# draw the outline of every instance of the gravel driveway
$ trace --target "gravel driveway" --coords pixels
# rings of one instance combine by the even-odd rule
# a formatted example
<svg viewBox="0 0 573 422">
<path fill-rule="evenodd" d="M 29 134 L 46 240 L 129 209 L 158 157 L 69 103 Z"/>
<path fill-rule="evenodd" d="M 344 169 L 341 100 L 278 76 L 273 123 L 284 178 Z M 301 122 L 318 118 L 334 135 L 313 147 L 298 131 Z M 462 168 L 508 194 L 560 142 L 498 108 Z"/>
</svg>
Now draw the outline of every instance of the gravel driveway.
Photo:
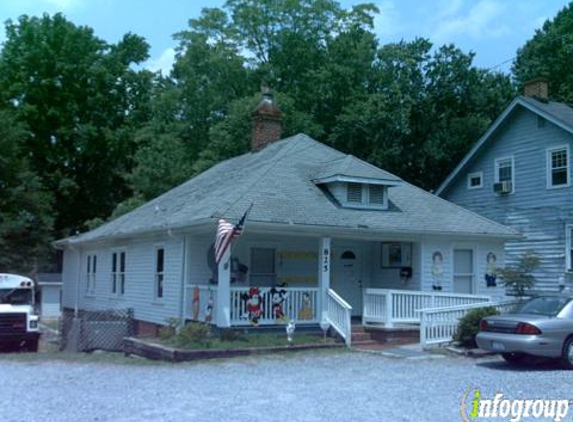
<svg viewBox="0 0 573 422">
<path fill-rule="evenodd" d="M 493 396 L 498 390 L 511 398 L 523 397 L 572 398 L 573 372 L 546 365 L 525 369 L 511 369 L 498 359 L 477 360 L 450 357 L 432 360 L 408 360 L 385 358 L 375 354 L 350 353 L 314 353 L 175 365 L 159 364 L 124 364 L 113 362 L 72 362 L 53 360 L 22 361 L 17 358 L 0 358 L 0 421 L 29 421 L 189 421 L 370 421 L 383 422 L 416 421 L 460 421 L 460 404 L 462 395 L 470 388 L 480 387 L 483 395 Z"/>
</svg>

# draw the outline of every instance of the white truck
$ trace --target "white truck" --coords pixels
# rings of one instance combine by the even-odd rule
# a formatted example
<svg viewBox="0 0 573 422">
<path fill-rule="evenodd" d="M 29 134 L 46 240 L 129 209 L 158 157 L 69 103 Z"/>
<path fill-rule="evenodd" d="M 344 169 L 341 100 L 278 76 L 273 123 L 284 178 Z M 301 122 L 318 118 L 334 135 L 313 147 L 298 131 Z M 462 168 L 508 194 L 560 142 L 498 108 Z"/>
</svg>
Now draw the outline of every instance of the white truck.
<svg viewBox="0 0 573 422">
<path fill-rule="evenodd" d="M 24 349 L 31 352 L 37 352 L 40 335 L 38 324 L 38 316 L 35 312 L 34 307 L 34 282 L 30 279 L 23 276 L 12 274 L 0 274 L 0 350 Z"/>
</svg>

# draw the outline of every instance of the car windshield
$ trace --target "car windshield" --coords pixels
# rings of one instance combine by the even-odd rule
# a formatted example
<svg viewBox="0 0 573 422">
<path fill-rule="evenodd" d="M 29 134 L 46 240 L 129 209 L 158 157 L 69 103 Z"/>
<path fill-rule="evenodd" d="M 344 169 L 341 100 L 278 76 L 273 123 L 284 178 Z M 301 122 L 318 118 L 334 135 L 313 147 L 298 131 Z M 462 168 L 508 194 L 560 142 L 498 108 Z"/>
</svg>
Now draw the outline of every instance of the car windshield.
<svg viewBox="0 0 573 422">
<path fill-rule="evenodd" d="M 537 297 L 529 300 L 522 305 L 516 312 L 516 313 L 554 316 L 558 314 L 565 305 L 569 302 L 570 298 L 564 297 L 555 297 L 547 296 L 545 297 Z"/>
<path fill-rule="evenodd" d="M 32 289 L 24 289 L 20 288 L 10 289 L 2 288 L 4 289 L 0 289 L 0 303 L 4 304 L 21 305 L 27 305 L 32 304 Z"/>
</svg>

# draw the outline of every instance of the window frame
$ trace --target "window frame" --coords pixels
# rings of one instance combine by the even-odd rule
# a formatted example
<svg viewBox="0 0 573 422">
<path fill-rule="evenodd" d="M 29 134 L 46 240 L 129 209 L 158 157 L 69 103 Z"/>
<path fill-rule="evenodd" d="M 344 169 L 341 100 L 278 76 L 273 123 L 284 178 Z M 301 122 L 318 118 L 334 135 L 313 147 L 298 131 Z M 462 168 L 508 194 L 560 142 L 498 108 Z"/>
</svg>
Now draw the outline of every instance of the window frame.
<svg viewBox="0 0 573 422">
<path fill-rule="evenodd" d="M 111 273 L 111 294 L 118 297 L 123 297 L 125 294 L 126 279 L 127 269 L 127 248 L 119 248 L 111 250 L 111 261 L 110 265 Z M 123 265 L 123 272 L 122 269 L 122 263 Z M 121 260 L 123 255 L 123 261 Z"/>
<path fill-rule="evenodd" d="M 160 244 L 155 246 L 154 251 L 154 272 L 153 295 L 153 299 L 156 301 L 162 301 L 165 295 L 165 264 L 166 250 L 165 246 Z M 162 272 L 159 271 L 159 251 L 162 251 Z M 160 293 L 159 286 L 161 283 L 161 295 Z"/>
<path fill-rule="evenodd" d="M 387 210 L 389 201 L 388 198 L 388 186 L 383 184 L 366 183 L 358 182 L 345 182 L 344 193 L 345 191 L 345 200 L 342 205 L 347 208 L 367 209 L 372 210 Z M 355 184 L 360 185 L 361 189 L 361 202 L 348 202 L 348 190 L 349 184 Z M 371 203 L 370 198 L 370 186 L 380 186 L 383 190 L 383 203 Z"/>
<path fill-rule="evenodd" d="M 467 189 L 470 190 L 480 189 L 483 188 L 484 184 L 483 177 L 483 171 L 480 171 L 476 172 L 468 173 L 467 180 Z M 479 185 L 473 186 L 471 184 L 471 179 L 478 177 L 480 181 Z"/>
<path fill-rule="evenodd" d="M 569 187 L 571 186 L 571 161 L 570 150 L 569 145 L 561 145 L 559 146 L 550 147 L 546 149 L 546 177 L 547 189 L 557 189 Z M 552 183 L 552 179 L 554 169 L 555 170 L 552 166 L 552 153 L 562 151 L 565 150 L 567 162 L 566 171 L 567 180 L 566 184 L 554 185 Z"/>
<path fill-rule="evenodd" d="M 511 180 L 510 178 L 511 186 L 511 190 L 510 194 L 513 194 L 515 191 L 515 160 L 513 155 L 507 156 L 496 158 L 494 161 L 494 183 L 499 183 L 501 182 L 499 177 L 500 163 L 506 161 L 511 161 Z"/>
<path fill-rule="evenodd" d="M 97 275 L 97 266 L 98 256 L 96 253 L 90 254 L 92 253 L 86 255 L 87 260 L 86 267 L 86 285 L 85 296 L 92 296 L 95 294 Z"/>
</svg>

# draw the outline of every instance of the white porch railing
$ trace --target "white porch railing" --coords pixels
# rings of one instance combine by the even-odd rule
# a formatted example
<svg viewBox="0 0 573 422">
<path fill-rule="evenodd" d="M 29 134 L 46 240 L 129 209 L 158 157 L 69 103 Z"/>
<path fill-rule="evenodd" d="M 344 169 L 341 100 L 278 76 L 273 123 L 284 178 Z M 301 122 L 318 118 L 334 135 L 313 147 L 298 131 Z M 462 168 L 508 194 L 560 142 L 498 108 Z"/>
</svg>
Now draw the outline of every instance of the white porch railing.
<svg viewBox="0 0 573 422">
<path fill-rule="evenodd" d="M 216 322 L 217 292 L 217 286 L 207 285 L 185 285 L 185 318 L 188 320 L 193 320 L 205 322 L 206 318 L 210 310 L 211 322 Z M 195 288 L 198 288 L 199 297 L 195 299 Z"/>
<path fill-rule="evenodd" d="M 283 311 L 288 320 L 294 320 L 297 324 L 310 323 L 318 323 L 320 313 L 318 308 L 319 304 L 318 299 L 319 288 L 299 288 L 285 287 L 276 289 L 281 290 L 285 290 L 286 294 L 284 301 L 281 305 Z M 244 326 L 251 325 L 247 308 L 247 300 L 249 287 L 231 287 L 231 296 L 230 313 L 232 326 Z M 260 287 L 260 292 L 262 300 L 262 310 L 260 318 L 258 322 L 259 325 L 274 325 L 278 323 L 285 323 L 286 321 L 278 321 L 273 311 L 273 305 L 272 296 L 270 292 L 271 288 L 265 287 Z"/>
<path fill-rule="evenodd" d="M 330 288 L 325 296 L 326 303 L 325 304 L 325 313 L 327 320 L 333 329 L 337 331 L 344 340 L 346 345 L 350 348 L 351 342 L 351 319 L 352 307 L 333 290 Z"/>
<path fill-rule="evenodd" d="M 363 293 L 363 324 L 374 323 L 379 323 L 383 324 L 387 327 L 391 327 L 397 323 L 420 323 L 420 315 L 417 311 L 422 309 L 466 305 L 486 302 L 490 302 L 491 298 L 487 296 L 438 292 L 429 292 L 400 290 L 378 289 L 366 288 Z"/>
<path fill-rule="evenodd" d="M 517 300 L 507 300 L 509 301 L 486 303 L 480 303 L 446 307 L 426 309 L 419 310 L 421 320 L 420 331 L 420 339 L 422 347 L 426 348 L 430 346 L 451 342 L 458 326 L 459 320 L 471 310 L 486 307 L 494 307 L 501 313 L 505 313 L 511 311 L 517 304 Z"/>
</svg>

